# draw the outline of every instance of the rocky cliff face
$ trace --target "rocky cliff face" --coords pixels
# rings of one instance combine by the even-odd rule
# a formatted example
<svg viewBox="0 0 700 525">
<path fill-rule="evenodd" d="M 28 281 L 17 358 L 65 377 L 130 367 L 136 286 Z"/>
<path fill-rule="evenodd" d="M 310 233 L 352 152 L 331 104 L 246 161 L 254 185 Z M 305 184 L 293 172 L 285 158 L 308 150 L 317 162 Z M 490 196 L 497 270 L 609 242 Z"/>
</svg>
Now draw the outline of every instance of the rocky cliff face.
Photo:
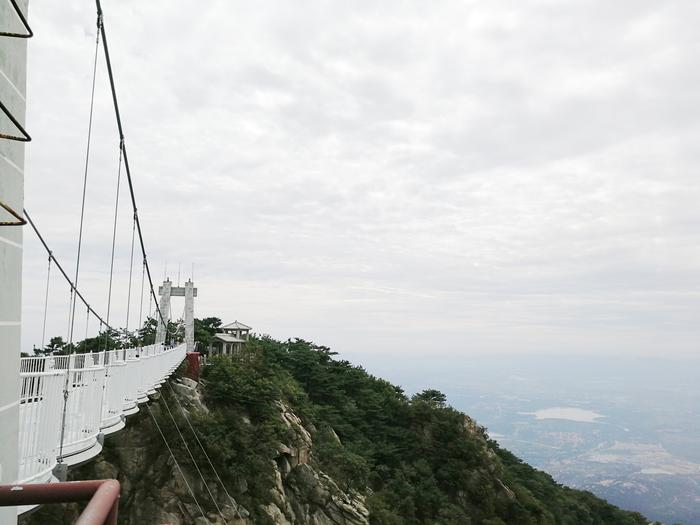
<svg viewBox="0 0 700 525">
<path fill-rule="evenodd" d="M 245 495 L 247 488 L 245 480 L 224 489 L 199 448 L 183 418 L 176 416 L 180 429 L 206 481 L 206 487 L 170 418 L 168 408 L 175 416 L 180 403 L 191 417 L 208 411 L 197 384 L 187 379 L 172 382 L 173 391 L 167 387 L 147 406 L 142 406 L 139 413 L 129 418 L 125 430 L 106 438 L 104 453 L 90 463 L 69 472 L 70 480 L 114 478 L 121 482 L 120 524 L 147 524 L 198 525 L 211 524 L 256 525 L 262 522 L 279 525 L 369 525 L 369 514 L 362 495 L 343 491 L 334 480 L 319 469 L 313 460 L 313 442 L 310 430 L 304 427 L 300 418 L 281 402 L 276 404 L 279 417 L 287 428 L 289 439 L 277 445 L 275 455 L 271 460 L 275 481 L 267 502 L 254 509 L 247 508 L 238 502 L 235 495 Z M 19 520 L 22 525 L 72 523 L 80 512 L 76 504 L 46 506 Z M 155 422 L 164 433 L 178 463 L 173 460 Z"/>
<path fill-rule="evenodd" d="M 369 524 L 369 512 L 365 506 L 363 497 L 356 493 L 346 493 L 339 488 L 335 481 L 321 471 L 313 467 L 311 463 L 313 442 L 310 433 L 302 424 L 301 420 L 282 403 L 277 403 L 280 416 L 293 437 L 288 445 L 280 442 L 274 462 L 276 484 L 273 493 L 273 502 L 266 507 L 268 515 L 273 519 L 275 524 L 288 525 L 362 525 Z"/>
</svg>

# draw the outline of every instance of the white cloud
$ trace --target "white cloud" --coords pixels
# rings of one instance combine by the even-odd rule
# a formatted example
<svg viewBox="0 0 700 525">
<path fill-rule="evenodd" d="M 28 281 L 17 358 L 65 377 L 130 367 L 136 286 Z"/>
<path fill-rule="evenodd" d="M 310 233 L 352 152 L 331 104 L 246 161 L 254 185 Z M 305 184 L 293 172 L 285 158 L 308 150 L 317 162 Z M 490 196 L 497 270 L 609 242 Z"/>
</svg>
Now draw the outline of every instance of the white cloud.
<svg viewBox="0 0 700 525">
<path fill-rule="evenodd" d="M 695 350 L 700 289 L 695 276 L 700 258 L 698 243 L 698 75 L 694 53 L 700 9 L 694 2 L 483 1 L 434 3 L 328 2 L 250 4 L 218 1 L 202 6 L 130 1 L 105 6 L 105 17 L 144 232 L 154 275 L 195 262 L 199 314 L 237 318 L 273 335 L 314 338 L 343 351 L 425 351 L 427 344 L 451 353 L 507 351 L 657 352 L 684 353 Z M 32 21 L 36 35 L 29 48 L 29 125 L 35 139 L 28 148 L 26 204 L 66 265 L 71 265 L 76 239 L 94 36 L 94 13 L 82 3 L 32 3 Z M 103 67 L 101 63 L 90 180 L 83 283 L 86 292 L 104 312 L 118 141 Z M 45 260 L 28 239 L 25 266 L 25 347 L 39 343 Z M 121 213 L 117 289 L 123 290 L 128 273 L 129 211 Z M 67 299 L 53 299 L 49 325 L 52 334 L 64 331 Z"/>
</svg>

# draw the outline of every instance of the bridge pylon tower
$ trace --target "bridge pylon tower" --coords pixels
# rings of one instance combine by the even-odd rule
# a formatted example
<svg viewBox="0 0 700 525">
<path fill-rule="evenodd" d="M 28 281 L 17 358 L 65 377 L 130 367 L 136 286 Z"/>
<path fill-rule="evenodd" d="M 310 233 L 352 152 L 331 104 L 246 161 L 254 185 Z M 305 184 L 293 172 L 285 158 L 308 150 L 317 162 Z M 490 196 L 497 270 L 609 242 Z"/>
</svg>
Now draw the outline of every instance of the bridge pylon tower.
<svg viewBox="0 0 700 525">
<path fill-rule="evenodd" d="M 183 287 L 177 286 L 173 286 L 169 278 L 167 278 L 159 288 L 160 302 L 160 311 L 162 315 L 162 319 L 158 318 L 155 343 L 161 343 L 165 342 L 167 333 L 167 324 L 170 320 L 170 307 L 171 297 L 185 297 L 185 313 L 184 317 L 185 329 L 185 342 L 187 346 L 187 352 L 192 352 L 195 350 L 194 335 L 194 298 L 197 297 L 197 289 L 190 278 Z"/>
</svg>

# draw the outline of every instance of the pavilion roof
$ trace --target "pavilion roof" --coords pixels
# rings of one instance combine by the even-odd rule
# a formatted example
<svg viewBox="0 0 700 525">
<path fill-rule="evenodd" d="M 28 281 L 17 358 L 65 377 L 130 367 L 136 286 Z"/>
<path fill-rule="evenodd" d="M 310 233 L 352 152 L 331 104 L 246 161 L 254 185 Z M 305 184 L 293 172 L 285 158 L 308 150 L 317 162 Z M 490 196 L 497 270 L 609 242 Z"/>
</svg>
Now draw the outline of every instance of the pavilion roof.
<svg viewBox="0 0 700 525">
<path fill-rule="evenodd" d="M 235 321 L 219 328 L 223 330 L 230 329 L 238 329 L 249 330 L 253 329 L 251 327 L 240 322 L 236 320 L 237 321 Z"/>
<path fill-rule="evenodd" d="M 214 335 L 214 339 L 224 342 L 229 343 L 236 343 L 238 342 L 245 343 L 246 341 L 242 339 L 236 337 L 230 334 L 220 333 L 218 333 Z"/>
</svg>

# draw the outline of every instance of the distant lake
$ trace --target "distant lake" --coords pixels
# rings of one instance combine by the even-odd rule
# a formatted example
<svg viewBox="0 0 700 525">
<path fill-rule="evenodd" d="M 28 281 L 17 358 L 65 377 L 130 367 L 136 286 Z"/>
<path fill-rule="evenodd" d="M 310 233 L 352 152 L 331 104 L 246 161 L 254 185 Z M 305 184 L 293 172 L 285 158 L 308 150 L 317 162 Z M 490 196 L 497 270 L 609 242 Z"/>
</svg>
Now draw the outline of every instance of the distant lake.
<svg viewBox="0 0 700 525">
<path fill-rule="evenodd" d="M 557 419 L 581 422 L 587 422 L 592 423 L 605 416 L 590 410 L 570 407 L 553 407 L 551 408 L 541 409 L 534 412 L 520 412 L 524 415 L 533 415 L 538 420 L 553 419 Z"/>
</svg>

